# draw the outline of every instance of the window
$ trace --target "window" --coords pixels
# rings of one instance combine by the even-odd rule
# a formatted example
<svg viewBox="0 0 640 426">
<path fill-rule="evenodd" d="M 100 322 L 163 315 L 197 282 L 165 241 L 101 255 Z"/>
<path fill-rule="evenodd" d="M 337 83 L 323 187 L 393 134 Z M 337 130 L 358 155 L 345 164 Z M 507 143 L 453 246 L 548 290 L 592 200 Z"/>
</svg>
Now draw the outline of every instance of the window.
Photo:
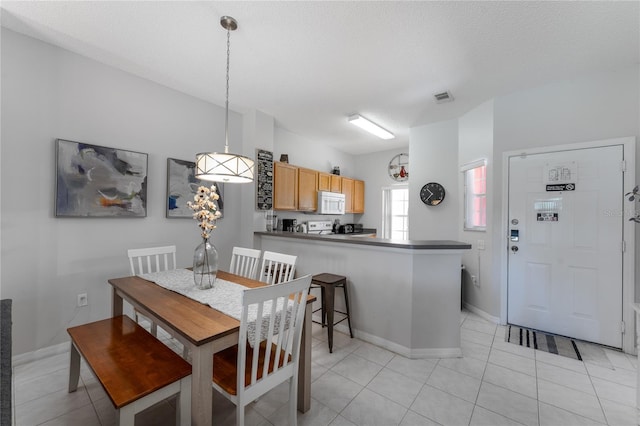
<svg viewBox="0 0 640 426">
<path fill-rule="evenodd" d="M 408 239 L 408 223 L 409 193 L 407 185 L 398 185 L 396 186 L 383 188 L 383 215 L 382 234 L 383 238 L 400 239 L 404 240 Z"/>
<path fill-rule="evenodd" d="M 465 187 L 464 198 L 464 230 L 486 231 L 486 160 L 480 160 L 463 166 L 461 171 L 464 173 L 464 183 Z"/>
</svg>

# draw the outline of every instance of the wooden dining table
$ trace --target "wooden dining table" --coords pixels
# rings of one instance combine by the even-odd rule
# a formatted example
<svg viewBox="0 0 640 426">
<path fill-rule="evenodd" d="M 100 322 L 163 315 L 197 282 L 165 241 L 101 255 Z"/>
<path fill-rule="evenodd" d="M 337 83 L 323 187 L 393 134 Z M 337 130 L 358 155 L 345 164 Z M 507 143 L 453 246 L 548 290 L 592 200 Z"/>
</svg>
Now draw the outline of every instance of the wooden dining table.
<svg viewBox="0 0 640 426">
<path fill-rule="evenodd" d="M 191 351 L 192 379 L 191 405 L 192 413 L 192 425 L 203 426 L 211 426 L 213 410 L 212 398 L 213 394 L 212 381 L 213 365 L 213 354 L 238 343 L 240 321 L 208 306 L 137 276 L 126 277 L 109 279 L 108 283 L 112 286 L 112 315 L 123 315 L 123 300 L 125 300 L 187 347 Z M 311 303 L 317 299 L 312 295 L 308 295 L 300 351 L 300 358 L 298 380 L 298 411 L 305 412 L 310 409 L 311 367 Z M 235 283 L 250 288 L 262 287 L 266 283 L 222 271 L 218 271 L 217 278 Z"/>
</svg>

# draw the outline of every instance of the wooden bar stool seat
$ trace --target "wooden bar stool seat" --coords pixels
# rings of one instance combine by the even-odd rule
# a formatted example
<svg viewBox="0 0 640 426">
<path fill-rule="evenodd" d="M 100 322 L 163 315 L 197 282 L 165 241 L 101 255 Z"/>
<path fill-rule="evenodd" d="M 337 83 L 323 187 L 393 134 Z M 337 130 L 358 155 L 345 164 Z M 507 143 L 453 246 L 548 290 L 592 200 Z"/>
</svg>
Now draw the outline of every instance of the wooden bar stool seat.
<svg viewBox="0 0 640 426">
<path fill-rule="evenodd" d="M 322 311 L 322 322 L 314 321 L 324 327 L 327 326 L 328 330 L 328 344 L 331 354 L 333 347 L 333 326 L 347 319 L 351 339 L 354 338 L 350 321 L 348 292 L 347 289 L 347 280 L 345 276 L 328 273 L 321 273 L 313 276 L 311 283 L 311 288 L 321 288 L 321 308 L 315 310 L 312 312 Z M 335 310 L 334 306 L 335 292 L 335 288 L 343 288 L 344 293 L 346 312 Z M 334 313 L 339 313 L 345 317 L 334 322 Z"/>
</svg>

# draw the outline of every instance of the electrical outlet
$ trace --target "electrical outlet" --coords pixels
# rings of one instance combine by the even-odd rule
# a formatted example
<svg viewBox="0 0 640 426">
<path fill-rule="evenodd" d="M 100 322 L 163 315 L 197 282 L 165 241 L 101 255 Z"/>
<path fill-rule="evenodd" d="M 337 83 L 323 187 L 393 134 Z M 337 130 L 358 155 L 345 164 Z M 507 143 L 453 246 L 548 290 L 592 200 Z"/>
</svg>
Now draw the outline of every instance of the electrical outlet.
<svg viewBox="0 0 640 426">
<path fill-rule="evenodd" d="M 88 304 L 88 300 L 87 293 L 82 293 L 77 295 L 77 306 L 80 307 L 85 306 Z"/>
<path fill-rule="evenodd" d="M 475 286 L 479 286 L 479 284 L 476 276 L 475 275 L 471 275 L 471 280 L 473 285 Z"/>
</svg>

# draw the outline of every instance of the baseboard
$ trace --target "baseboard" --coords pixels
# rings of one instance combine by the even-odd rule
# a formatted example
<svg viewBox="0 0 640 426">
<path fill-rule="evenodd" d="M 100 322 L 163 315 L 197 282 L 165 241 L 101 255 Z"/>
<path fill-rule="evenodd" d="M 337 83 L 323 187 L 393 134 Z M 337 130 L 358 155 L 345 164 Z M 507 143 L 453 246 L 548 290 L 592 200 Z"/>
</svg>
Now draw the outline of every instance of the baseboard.
<svg viewBox="0 0 640 426">
<path fill-rule="evenodd" d="M 464 302 L 464 308 L 490 322 L 497 324 L 501 324 L 501 319 L 498 317 L 493 316 L 478 308 L 466 302 Z"/>
<path fill-rule="evenodd" d="M 434 358 L 455 358 L 463 356 L 461 348 L 425 348 L 411 349 L 371 334 L 360 331 L 354 329 L 354 336 L 359 339 L 383 348 L 403 356 L 411 359 Z M 348 335 L 348 327 L 345 326 L 346 332 Z M 338 330 L 340 326 L 336 326 L 335 329 Z"/>
<path fill-rule="evenodd" d="M 461 348 L 457 348 L 433 348 L 415 349 L 411 350 L 410 358 L 414 359 L 435 358 L 459 358 L 463 357 L 463 354 Z"/>
<path fill-rule="evenodd" d="M 59 344 L 36 350 L 36 351 L 29 352 L 18 355 L 12 357 L 12 363 L 14 367 L 25 364 L 42 359 L 57 355 L 62 353 L 69 352 L 70 344 L 69 342 L 64 342 Z"/>
</svg>

